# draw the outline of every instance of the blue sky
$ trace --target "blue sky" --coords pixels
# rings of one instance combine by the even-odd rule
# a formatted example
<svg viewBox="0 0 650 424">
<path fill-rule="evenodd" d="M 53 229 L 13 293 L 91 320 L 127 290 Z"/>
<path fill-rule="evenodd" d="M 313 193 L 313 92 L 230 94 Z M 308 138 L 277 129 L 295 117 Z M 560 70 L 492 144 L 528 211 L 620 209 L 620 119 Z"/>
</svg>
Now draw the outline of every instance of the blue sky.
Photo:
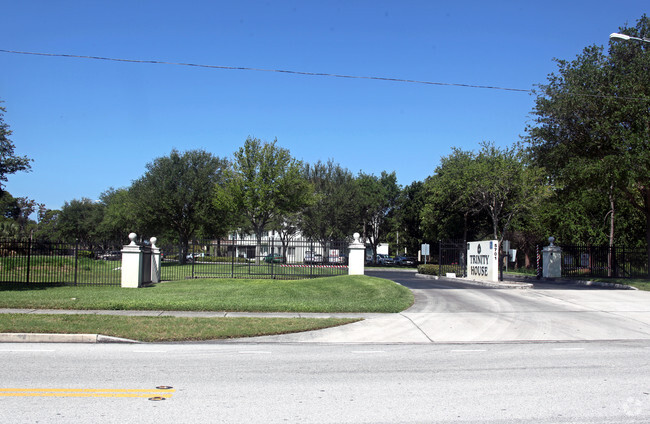
<svg viewBox="0 0 650 424">
<path fill-rule="evenodd" d="M 395 172 L 402 186 L 431 176 L 441 157 L 449 154 L 453 146 L 473 151 L 483 139 L 504 147 L 518 141 L 530 119 L 534 97 L 524 92 L 237 70 L 229 70 L 0 53 L 0 94 L 17 153 L 34 159 L 32 172 L 11 175 L 5 188 L 15 196 L 27 196 L 55 210 L 68 201 L 84 197 L 95 199 L 110 187 L 127 187 L 144 173 L 146 164 L 176 148 L 181 151 L 200 148 L 229 159 L 249 135 L 288 148 L 295 158 L 311 163 L 330 158 L 356 173 Z M 573 59 L 587 45 L 608 45 L 608 35 L 626 24 L 633 25 L 648 9 L 648 0 L 608 1 L 353 1 L 215 1 L 28 0 L 3 3 L 0 49 L 19 51 L 77 55 L 407 79 L 445 83 L 532 89 L 557 69 L 552 58 Z"/>
</svg>

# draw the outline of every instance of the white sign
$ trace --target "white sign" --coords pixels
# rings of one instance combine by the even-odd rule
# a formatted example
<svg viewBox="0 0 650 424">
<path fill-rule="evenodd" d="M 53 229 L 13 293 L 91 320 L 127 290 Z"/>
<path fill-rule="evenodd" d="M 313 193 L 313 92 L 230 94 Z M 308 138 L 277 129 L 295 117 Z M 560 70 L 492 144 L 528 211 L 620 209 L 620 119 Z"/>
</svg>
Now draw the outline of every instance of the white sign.
<svg viewBox="0 0 650 424">
<path fill-rule="evenodd" d="M 467 278 L 479 280 L 498 281 L 499 276 L 498 257 L 498 241 L 492 239 L 491 241 L 469 242 L 467 246 Z"/>
<path fill-rule="evenodd" d="M 422 244 L 421 247 L 421 251 L 422 255 L 424 255 L 428 256 L 430 253 L 430 245 L 428 244 Z"/>
</svg>

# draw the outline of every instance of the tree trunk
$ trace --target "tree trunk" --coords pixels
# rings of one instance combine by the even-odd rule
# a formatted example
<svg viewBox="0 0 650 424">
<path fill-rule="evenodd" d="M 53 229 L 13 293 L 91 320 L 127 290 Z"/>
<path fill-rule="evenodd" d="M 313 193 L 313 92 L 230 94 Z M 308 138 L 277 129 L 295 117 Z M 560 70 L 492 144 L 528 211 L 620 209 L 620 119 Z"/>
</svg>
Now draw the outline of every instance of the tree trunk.
<svg viewBox="0 0 650 424">
<path fill-rule="evenodd" d="M 258 265 L 261 263 L 261 254 L 262 236 L 262 232 L 258 230 L 257 232 L 256 230 L 256 243 L 255 260 L 255 264 Z"/>
<path fill-rule="evenodd" d="M 468 220 L 469 212 L 465 212 L 464 215 L 464 221 L 463 236 L 463 240 L 466 244 L 467 241 L 468 225 Z"/>
<path fill-rule="evenodd" d="M 648 275 L 650 278 L 650 209 L 649 211 L 650 203 L 650 189 L 646 193 L 647 197 L 646 202 L 646 239 L 647 259 Z"/>
<path fill-rule="evenodd" d="M 614 261 L 613 260 L 614 236 L 615 232 L 615 204 L 613 194 L 613 184 L 610 188 L 609 198 L 610 202 L 610 229 L 609 240 L 608 263 L 608 277 L 612 277 Z"/>
</svg>

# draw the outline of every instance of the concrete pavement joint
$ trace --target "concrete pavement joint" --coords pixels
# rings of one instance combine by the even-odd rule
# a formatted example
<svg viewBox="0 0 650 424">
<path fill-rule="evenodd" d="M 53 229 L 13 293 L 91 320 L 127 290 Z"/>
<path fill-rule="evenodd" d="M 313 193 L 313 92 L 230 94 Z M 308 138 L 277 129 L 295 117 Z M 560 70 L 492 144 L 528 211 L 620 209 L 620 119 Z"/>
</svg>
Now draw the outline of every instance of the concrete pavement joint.
<svg viewBox="0 0 650 424">
<path fill-rule="evenodd" d="M 435 341 L 430 338 L 412 319 L 402 313 L 399 314 L 404 317 L 410 321 L 431 343 L 435 343 Z"/>
</svg>

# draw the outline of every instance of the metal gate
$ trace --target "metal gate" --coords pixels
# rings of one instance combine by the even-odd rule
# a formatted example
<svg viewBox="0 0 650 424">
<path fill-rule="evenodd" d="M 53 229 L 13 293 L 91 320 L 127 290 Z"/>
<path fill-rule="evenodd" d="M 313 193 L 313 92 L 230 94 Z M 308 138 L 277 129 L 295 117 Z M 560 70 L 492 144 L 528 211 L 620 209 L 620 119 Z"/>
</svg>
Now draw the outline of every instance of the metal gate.
<svg viewBox="0 0 650 424">
<path fill-rule="evenodd" d="M 185 250 L 176 245 L 161 246 L 162 255 L 161 272 L 161 280 L 174 280 L 196 278 L 250 278 L 297 279 L 344 275 L 348 273 L 348 241 L 328 241 L 324 243 L 298 240 L 283 241 L 277 238 L 265 238 L 259 243 L 253 239 L 245 239 L 227 239 L 203 241 L 195 240 Z M 184 250 L 188 252 L 184 258 L 179 257 Z"/>
<path fill-rule="evenodd" d="M 438 259 L 439 273 L 438 275 L 443 276 L 449 273 L 453 273 L 460 277 L 466 277 L 466 268 L 467 242 L 464 240 L 455 240 L 449 239 L 447 240 L 440 240 L 438 244 Z"/>
</svg>

